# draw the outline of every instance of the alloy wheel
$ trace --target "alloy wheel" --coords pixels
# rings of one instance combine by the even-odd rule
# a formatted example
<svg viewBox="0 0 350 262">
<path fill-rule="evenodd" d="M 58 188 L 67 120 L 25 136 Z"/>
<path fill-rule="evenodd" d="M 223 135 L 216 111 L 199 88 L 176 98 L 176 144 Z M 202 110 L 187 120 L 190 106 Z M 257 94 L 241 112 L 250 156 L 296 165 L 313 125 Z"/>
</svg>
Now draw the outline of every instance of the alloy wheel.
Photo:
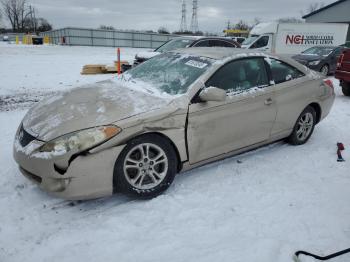
<svg viewBox="0 0 350 262">
<path fill-rule="evenodd" d="M 321 73 L 326 76 L 328 75 L 328 73 L 329 69 L 327 65 L 324 65 L 321 69 Z"/>
<path fill-rule="evenodd" d="M 130 185 L 137 189 L 144 190 L 151 189 L 159 185 L 164 179 L 168 171 L 168 159 L 166 154 L 163 149 L 156 145 L 151 143 L 142 143 L 132 148 L 128 153 L 125 158 L 123 167 L 124 173 L 126 179 Z"/>
<path fill-rule="evenodd" d="M 309 112 L 307 112 L 302 116 L 301 116 L 299 121 L 298 124 L 296 134 L 297 138 L 301 141 L 303 141 L 307 139 L 311 132 L 314 124 L 314 119 L 313 115 Z"/>
</svg>

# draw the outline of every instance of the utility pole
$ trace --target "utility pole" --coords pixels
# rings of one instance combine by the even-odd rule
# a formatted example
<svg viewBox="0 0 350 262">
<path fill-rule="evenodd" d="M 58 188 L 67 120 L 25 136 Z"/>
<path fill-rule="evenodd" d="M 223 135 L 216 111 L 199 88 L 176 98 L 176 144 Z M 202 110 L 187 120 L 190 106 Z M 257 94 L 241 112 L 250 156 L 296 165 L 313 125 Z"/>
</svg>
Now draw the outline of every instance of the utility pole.
<svg viewBox="0 0 350 262">
<path fill-rule="evenodd" d="M 191 30 L 194 34 L 195 33 L 199 31 L 198 24 L 198 0 L 193 0 L 193 10 L 191 24 Z"/>
<path fill-rule="evenodd" d="M 34 23 L 33 16 L 32 6 L 31 5 L 29 6 L 30 12 L 30 16 L 32 24 L 32 29 L 34 29 L 34 25 L 33 21 Z"/>
<path fill-rule="evenodd" d="M 187 30 L 186 12 L 186 0 L 182 0 L 182 16 L 180 28 L 180 32 L 186 32 Z"/>
<path fill-rule="evenodd" d="M 34 21 L 33 19 L 34 25 L 34 32 L 36 35 L 36 18 L 35 13 L 35 9 L 33 6 L 33 13 Z"/>
</svg>

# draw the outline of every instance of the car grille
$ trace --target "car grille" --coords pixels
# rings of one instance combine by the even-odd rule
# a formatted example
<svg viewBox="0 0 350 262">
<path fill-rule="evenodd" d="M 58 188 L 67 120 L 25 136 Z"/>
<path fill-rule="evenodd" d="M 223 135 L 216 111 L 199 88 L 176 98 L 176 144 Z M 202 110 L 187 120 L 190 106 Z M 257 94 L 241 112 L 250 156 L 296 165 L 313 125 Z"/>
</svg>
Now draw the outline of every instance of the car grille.
<svg viewBox="0 0 350 262">
<path fill-rule="evenodd" d="M 26 146 L 31 142 L 36 139 L 35 137 L 30 134 L 23 128 L 23 124 L 22 124 L 19 131 L 18 135 L 19 143 L 22 144 L 20 145 L 24 147 Z"/>
</svg>

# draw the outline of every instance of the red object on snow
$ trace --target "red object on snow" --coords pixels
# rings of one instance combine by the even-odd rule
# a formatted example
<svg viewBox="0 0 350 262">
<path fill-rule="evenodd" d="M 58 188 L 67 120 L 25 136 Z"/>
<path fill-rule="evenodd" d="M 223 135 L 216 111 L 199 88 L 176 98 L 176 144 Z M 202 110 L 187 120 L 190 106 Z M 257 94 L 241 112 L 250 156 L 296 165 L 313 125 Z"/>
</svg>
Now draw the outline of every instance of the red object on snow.
<svg viewBox="0 0 350 262">
<path fill-rule="evenodd" d="M 344 160 L 341 154 L 341 151 L 345 150 L 344 144 L 342 143 L 337 143 L 338 151 L 337 149 L 338 160 L 336 161 L 341 162 L 345 161 Z"/>
<path fill-rule="evenodd" d="M 344 149 L 345 151 L 345 148 L 343 144 L 344 143 L 337 143 L 338 149 L 339 150 L 343 151 Z"/>
</svg>

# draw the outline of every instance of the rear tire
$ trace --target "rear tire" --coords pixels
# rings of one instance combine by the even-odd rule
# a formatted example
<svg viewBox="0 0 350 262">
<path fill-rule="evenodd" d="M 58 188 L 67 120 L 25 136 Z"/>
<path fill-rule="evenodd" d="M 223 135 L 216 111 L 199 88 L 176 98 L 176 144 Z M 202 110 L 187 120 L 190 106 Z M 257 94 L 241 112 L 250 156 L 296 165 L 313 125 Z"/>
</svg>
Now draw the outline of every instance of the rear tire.
<svg viewBox="0 0 350 262">
<path fill-rule="evenodd" d="M 304 144 L 308 141 L 312 134 L 313 133 L 316 122 L 316 113 L 314 108 L 308 105 L 300 115 L 294 127 L 292 134 L 288 137 L 288 142 L 293 145 L 300 145 Z"/>
<path fill-rule="evenodd" d="M 350 96 L 350 82 L 343 82 L 342 85 L 342 91 L 345 96 Z"/>
<path fill-rule="evenodd" d="M 114 186 L 118 192 L 119 192 L 147 199 L 155 197 L 165 191 L 172 183 L 177 172 L 177 165 L 178 161 L 176 153 L 173 147 L 168 140 L 160 135 L 154 134 L 145 134 L 128 142 L 126 146 L 122 151 L 117 160 L 114 169 Z"/>
</svg>

